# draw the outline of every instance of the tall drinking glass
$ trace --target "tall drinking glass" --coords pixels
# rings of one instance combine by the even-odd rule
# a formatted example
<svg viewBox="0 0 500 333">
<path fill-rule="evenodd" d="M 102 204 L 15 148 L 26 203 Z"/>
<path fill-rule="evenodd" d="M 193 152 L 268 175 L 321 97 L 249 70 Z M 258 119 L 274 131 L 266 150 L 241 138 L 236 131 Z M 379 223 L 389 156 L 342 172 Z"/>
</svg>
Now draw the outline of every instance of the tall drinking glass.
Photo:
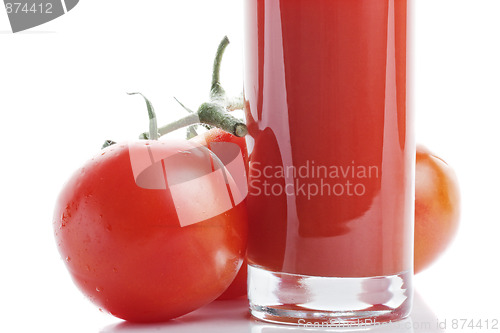
<svg viewBox="0 0 500 333">
<path fill-rule="evenodd" d="M 249 211 L 249 298 L 252 316 L 268 321 L 305 325 L 318 324 L 325 326 L 361 325 L 405 318 L 410 311 L 412 298 L 414 189 L 414 168 L 415 148 L 411 115 L 406 105 L 407 0 L 245 0 L 246 38 L 245 99 L 250 158 L 248 207 Z"/>
</svg>

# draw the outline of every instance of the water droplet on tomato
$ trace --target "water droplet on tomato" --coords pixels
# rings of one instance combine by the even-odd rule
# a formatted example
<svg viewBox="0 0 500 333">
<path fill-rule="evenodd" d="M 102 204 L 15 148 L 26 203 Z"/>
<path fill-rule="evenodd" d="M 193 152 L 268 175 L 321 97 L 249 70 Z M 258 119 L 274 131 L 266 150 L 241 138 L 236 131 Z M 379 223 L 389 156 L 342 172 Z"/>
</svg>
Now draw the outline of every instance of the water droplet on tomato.
<svg viewBox="0 0 500 333">
<path fill-rule="evenodd" d="M 102 288 L 100 287 L 96 287 L 96 291 L 99 292 L 103 291 L 102 290 Z"/>
<path fill-rule="evenodd" d="M 72 261 L 71 260 L 71 259 L 68 255 L 66 258 L 67 263 L 68 262 Z"/>
<path fill-rule="evenodd" d="M 115 266 L 113 269 L 114 274 L 115 273 L 119 271 L 118 270 Z"/>
<path fill-rule="evenodd" d="M 107 224 L 106 227 L 106 228 L 108 231 L 112 231 L 112 227 L 111 224 Z"/>
</svg>

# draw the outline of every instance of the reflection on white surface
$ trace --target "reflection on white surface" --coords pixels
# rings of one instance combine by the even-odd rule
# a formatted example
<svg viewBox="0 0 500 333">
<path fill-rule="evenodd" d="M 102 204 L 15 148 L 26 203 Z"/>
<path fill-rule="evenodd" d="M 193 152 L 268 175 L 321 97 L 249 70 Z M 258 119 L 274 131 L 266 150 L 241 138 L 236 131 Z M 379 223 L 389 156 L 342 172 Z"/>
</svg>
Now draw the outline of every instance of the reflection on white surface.
<svg viewBox="0 0 500 333">
<path fill-rule="evenodd" d="M 246 299 L 238 299 L 240 300 L 222 301 L 216 301 L 202 308 L 180 318 L 165 323 L 157 324 L 138 324 L 123 322 L 105 327 L 99 332 L 104 333 L 148 333 L 179 332 L 200 332 L 205 333 L 218 332 L 222 333 L 229 332 L 250 332 L 250 328 L 251 318 L 248 311 L 248 303 Z"/>
<path fill-rule="evenodd" d="M 427 306 L 418 293 L 415 293 L 414 307 L 411 316 L 405 320 L 393 323 L 376 325 L 369 327 L 320 328 L 310 327 L 290 326 L 266 323 L 253 319 L 248 313 L 248 304 L 245 299 L 229 301 L 218 301 L 182 317 L 162 324 L 134 324 L 126 322 L 111 325 L 102 329 L 99 333 L 145 333 L 182 332 L 223 333 L 227 332 L 236 333 L 270 333 L 317 332 L 342 332 L 397 333 L 416 333 L 423 332 L 430 333 L 445 332 L 439 328 L 439 321 L 431 309 Z"/>
</svg>

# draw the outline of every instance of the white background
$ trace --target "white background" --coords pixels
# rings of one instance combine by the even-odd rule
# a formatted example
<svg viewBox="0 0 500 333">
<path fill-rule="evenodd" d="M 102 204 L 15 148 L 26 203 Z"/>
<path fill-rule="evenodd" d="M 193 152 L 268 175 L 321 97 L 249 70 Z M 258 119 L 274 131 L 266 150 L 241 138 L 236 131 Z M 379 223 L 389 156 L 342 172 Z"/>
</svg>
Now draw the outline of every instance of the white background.
<svg viewBox="0 0 500 333">
<path fill-rule="evenodd" d="M 242 0 L 117 1 L 82 0 L 74 9 L 62 17 L 23 33 L 12 34 L 5 11 L 0 10 L 0 132 L 1 139 L 0 226 L 0 332 L 90 332 L 147 331 L 143 328 L 113 325 L 121 321 L 103 313 L 83 297 L 73 284 L 56 249 L 52 231 L 52 210 L 59 191 L 70 174 L 97 151 L 105 139 L 131 140 L 147 128 L 147 116 L 143 101 L 138 96 L 126 96 L 127 91 L 142 91 L 155 104 L 160 125 L 185 114 L 171 98 L 175 96 L 194 109 L 207 97 L 214 51 L 221 38 L 227 33 L 232 41 L 226 54 L 222 70 L 222 81 L 229 93 L 238 94 L 242 88 Z M 433 266 L 415 277 L 415 287 L 421 298 L 420 304 L 433 320 L 447 321 L 448 331 L 453 332 L 452 319 L 500 319 L 498 267 L 500 224 L 499 164 L 500 122 L 500 0 L 414 0 L 412 18 L 412 105 L 416 113 L 417 141 L 424 144 L 454 167 L 460 181 L 463 205 L 460 231 L 452 246 Z M 200 321 L 184 319 L 187 323 L 155 328 L 176 331 L 221 330 L 231 323 L 231 331 L 260 332 L 267 329 L 244 319 L 244 306 L 240 301 L 238 314 L 231 318 L 231 305 L 217 304 L 201 311 Z M 421 314 L 415 313 L 414 323 Z"/>
</svg>

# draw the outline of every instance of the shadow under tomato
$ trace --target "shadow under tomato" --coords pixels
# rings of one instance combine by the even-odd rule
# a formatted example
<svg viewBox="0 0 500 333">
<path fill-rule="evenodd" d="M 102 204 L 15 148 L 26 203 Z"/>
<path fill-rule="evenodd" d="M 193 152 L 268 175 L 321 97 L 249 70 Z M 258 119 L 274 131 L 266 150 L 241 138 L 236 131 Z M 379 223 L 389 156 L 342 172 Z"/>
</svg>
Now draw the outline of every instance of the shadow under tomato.
<svg viewBox="0 0 500 333">
<path fill-rule="evenodd" d="M 102 329 L 99 333 L 112 333 L 145 332 L 143 333 L 153 332 L 158 333 L 175 331 L 176 332 L 202 332 L 206 333 L 215 332 L 237 332 L 241 331 L 248 332 L 250 315 L 248 309 L 248 302 L 246 298 L 233 300 L 225 300 L 215 301 L 210 304 L 183 316 L 166 322 L 160 323 L 142 324 L 123 321 L 119 323 L 110 325 Z"/>
</svg>

